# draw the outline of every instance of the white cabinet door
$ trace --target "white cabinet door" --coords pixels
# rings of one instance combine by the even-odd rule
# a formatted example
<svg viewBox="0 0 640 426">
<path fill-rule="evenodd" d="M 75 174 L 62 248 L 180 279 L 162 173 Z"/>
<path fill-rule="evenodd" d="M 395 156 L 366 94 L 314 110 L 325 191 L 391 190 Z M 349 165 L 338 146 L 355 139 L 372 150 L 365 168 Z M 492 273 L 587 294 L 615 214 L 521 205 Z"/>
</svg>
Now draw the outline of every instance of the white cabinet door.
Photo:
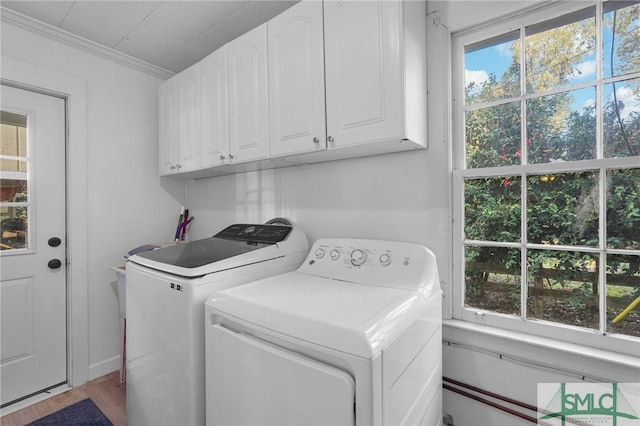
<svg viewBox="0 0 640 426">
<path fill-rule="evenodd" d="M 323 19 L 322 2 L 310 0 L 301 2 L 288 9 L 268 22 L 269 74 L 270 151 L 272 157 L 310 152 L 326 149 L 326 131 L 324 89 L 324 68 Z"/>
<path fill-rule="evenodd" d="M 228 94 L 227 63 L 227 49 L 225 45 L 208 56 L 199 63 L 199 78 L 200 102 L 202 126 L 202 141 L 201 146 L 202 168 L 213 167 L 227 163 L 229 152 Z"/>
<path fill-rule="evenodd" d="M 178 119 L 178 155 L 179 161 L 177 166 L 180 172 L 192 171 L 200 168 L 201 113 L 199 102 L 200 100 L 200 94 L 198 84 L 198 67 L 197 64 L 188 68 L 177 75 L 177 99 L 178 109 L 177 113 Z"/>
<path fill-rule="evenodd" d="M 269 123 L 267 51 L 267 24 L 262 25 L 232 41 L 228 45 L 229 116 L 230 150 L 230 162 L 234 163 L 267 158 L 269 154 Z"/>
<path fill-rule="evenodd" d="M 354 402 L 355 398 L 355 384 L 351 376 L 344 371 L 253 338 L 248 335 L 235 333 L 214 323 L 206 331 L 206 425 L 267 425 L 278 426 L 296 425 L 320 426 L 324 425 L 343 426 L 355 424 Z"/>
<path fill-rule="evenodd" d="M 403 138 L 403 76 L 401 63 L 402 47 L 402 1 L 325 1 L 324 5 L 325 21 L 325 46 L 328 149 L 332 148 L 372 143 L 377 141 Z"/>
<path fill-rule="evenodd" d="M 178 137 L 177 126 L 176 83 L 177 77 L 173 77 L 159 85 L 158 93 L 159 111 L 159 172 L 161 176 L 172 174 L 176 172 L 176 165 L 178 161 Z"/>
</svg>

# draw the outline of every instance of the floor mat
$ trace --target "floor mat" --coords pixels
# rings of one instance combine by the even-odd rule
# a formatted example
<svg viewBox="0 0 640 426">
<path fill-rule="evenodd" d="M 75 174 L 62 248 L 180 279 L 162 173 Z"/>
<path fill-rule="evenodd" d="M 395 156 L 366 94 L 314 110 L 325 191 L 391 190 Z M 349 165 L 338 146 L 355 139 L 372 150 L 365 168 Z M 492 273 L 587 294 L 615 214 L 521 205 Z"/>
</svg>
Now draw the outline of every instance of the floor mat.
<svg viewBox="0 0 640 426">
<path fill-rule="evenodd" d="M 90 398 L 87 398 L 71 405 L 28 424 L 25 426 L 60 426 L 64 425 L 101 426 L 113 426 L 112 422 L 105 416 Z"/>
</svg>

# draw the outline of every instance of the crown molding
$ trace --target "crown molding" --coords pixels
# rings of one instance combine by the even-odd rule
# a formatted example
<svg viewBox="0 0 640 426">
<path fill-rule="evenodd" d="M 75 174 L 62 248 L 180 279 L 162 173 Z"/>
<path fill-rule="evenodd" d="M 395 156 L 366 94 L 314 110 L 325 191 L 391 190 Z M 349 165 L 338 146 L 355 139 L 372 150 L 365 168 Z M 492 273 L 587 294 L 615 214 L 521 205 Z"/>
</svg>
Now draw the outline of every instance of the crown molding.
<svg viewBox="0 0 640 426">
<path fill-rule="evenodd" d="M 0 16 L 2 24 L 10 24 L 43 37 L 53 40 L 66 45 L 118 63 L 165 80 L 176 74 L 161 67 L 151 64 L 97 43 L 75 35 L 61 29 L 24 15 L 2 6 L 0 6 Z"/>
</svg>

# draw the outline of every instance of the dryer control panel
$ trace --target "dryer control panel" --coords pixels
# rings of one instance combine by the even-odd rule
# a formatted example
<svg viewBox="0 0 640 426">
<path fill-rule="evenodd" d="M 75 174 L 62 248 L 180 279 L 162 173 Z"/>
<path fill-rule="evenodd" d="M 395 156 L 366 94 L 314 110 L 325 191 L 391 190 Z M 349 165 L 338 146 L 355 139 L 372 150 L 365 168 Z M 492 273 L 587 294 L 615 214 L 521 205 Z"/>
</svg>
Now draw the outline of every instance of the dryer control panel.
<svg viewBox="0 0 640 426">
<path fill-rule="evenodd" d="M 389 241 L 358 239 L 319 239 L 313 246 L 306 260 L 297 272 L 339 280 L 374 285 L 414 289 L 427 285 L 439 285 L 436 261 L 432 252 L 423 246 L 418 244 Z"/>
</svg>

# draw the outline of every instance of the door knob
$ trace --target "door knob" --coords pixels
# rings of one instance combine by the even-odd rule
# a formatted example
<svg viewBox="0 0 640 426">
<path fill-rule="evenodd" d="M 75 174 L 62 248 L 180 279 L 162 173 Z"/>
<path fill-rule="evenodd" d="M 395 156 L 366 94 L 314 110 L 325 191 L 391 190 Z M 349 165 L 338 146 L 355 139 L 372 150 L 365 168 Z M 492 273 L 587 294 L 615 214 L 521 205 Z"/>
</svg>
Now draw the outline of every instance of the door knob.
<svg viewBox="0 0 640 426">
<path fill-rule="evenodd" d="M 61 239 L 57 237 L 53 237 L 48 240 L 48 245 L 51 247 L 56 247 L 60 246 L 61 242 Z"/>
<path fill-rule="evenodd" d="M 58 259 L 51 259 L 48 263 L 48 267 L 51 269 L 57 269 L 61 267 L 62 266 L 62 262 Z"/>
</svg>

